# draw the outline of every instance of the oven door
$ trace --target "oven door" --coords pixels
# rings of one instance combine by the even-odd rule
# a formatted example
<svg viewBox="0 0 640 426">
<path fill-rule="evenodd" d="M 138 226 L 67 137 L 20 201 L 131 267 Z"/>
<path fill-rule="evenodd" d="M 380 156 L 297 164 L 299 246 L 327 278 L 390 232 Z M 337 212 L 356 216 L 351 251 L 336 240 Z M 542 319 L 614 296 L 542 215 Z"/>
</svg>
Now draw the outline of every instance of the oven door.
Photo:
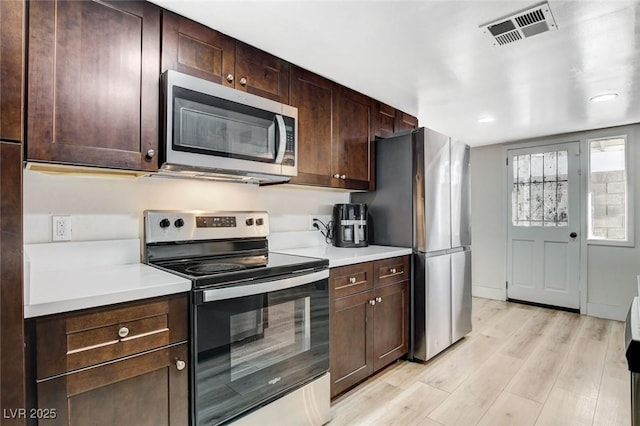
<svg viewBox="0 0 640 426">
<path fill-rule="evenodd" d="M 273 400 L 299 387 L 329 370 L 329 331 L 328 270 L 289 276 L 283 279 L 243 285 L 194 291 L 194 302 L 192 335 L 194 373 L 192 387 L 196 423 L 202 425 L 220 424 Z"/>
</svg>

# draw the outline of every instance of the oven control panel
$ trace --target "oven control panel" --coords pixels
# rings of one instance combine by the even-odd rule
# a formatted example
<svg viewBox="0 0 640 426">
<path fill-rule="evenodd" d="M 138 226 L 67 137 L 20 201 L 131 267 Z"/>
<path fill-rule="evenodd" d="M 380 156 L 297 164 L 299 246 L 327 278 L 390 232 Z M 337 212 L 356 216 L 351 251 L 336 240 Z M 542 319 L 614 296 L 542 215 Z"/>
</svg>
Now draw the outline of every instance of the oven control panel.
<svg viewBox="0 0 640 426">
<path fill-rule="evenodd" d="M 267 237 L 269 233 L 268 213 L 264 211 L 238 212 L 169 211 L 157 210 L 146 210 L 144 215 L 145 243 L 209 240 L 241 238 Z"/>
</svg>

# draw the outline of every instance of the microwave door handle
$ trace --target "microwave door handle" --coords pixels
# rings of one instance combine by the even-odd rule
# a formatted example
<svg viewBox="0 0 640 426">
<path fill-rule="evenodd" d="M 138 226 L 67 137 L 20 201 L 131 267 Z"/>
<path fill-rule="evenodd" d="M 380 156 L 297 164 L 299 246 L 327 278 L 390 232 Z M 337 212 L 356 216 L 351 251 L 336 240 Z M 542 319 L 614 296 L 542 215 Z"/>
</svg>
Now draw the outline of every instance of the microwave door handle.
<svg viewBox="0 0 640 426">
<path fill-rule="evenodd" d="M 286 148 L 287 138 L 285 124 L 282 115 L 276 113 L 275 117 L 279 134 L 279 144 L 277 154 L 275 160 L 275 164 L 281 164 L 284 158 Z"/>
</svg>

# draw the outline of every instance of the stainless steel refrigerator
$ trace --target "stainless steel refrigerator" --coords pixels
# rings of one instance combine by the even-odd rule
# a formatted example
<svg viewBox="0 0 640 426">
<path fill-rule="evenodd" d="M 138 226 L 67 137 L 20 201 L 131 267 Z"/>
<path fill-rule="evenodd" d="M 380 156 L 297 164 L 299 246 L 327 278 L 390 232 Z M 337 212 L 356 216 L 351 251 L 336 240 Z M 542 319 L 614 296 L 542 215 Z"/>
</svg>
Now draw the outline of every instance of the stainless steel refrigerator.
<svg viewBox="0 0 640 426">
<path fill-rule="evenodd" d="M 411 357 L 426 361 L 462 338 L 471 331 L 471 245 L 469 206 L 469 146 L 426 128 L 421 128 L 415 131 L 376 141 L 375 149 L 376 163 L 376 192 L 352 194 L 352 201 L 368 204 L 370 244 L 413 247 L 413 269 L 411 323 L 412 342 Z"/>
</svg>

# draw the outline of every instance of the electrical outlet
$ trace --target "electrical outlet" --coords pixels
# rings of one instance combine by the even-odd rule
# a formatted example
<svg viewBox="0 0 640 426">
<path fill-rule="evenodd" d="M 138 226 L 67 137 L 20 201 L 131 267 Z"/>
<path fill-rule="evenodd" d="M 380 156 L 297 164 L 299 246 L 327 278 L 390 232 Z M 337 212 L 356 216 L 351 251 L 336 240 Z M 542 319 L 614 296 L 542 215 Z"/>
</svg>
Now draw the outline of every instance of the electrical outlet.
<svg viewBox="0 0 640 426">
<path fill-rule="evenodd" d="M 53 215 L 52 218 L 52 241 L 67 241 L 71 240 L 71 217 L 68 215 Z"/>
<path fill-rule="evenodd" d="M 316 230 L 319 228 L 315 227 L 314 228 L 314 223 L 315 219 L 314 215 L 309 215 L 308 218 L 308 230 Z"/>
</svg>

